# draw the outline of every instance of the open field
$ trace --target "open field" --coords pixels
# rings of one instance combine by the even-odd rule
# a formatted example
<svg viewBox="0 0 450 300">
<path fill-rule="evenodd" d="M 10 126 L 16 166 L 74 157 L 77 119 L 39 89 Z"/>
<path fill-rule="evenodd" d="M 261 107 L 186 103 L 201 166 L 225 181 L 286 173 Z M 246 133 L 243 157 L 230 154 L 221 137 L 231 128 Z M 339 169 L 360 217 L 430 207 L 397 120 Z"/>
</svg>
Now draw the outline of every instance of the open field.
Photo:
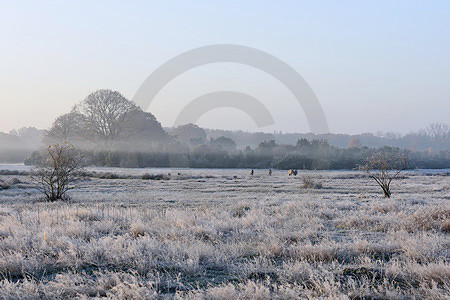
<svg viewBox="0 0 450 300">
<path fill-rule="evenodd" d="M 342 299 L 450 299 L 450 177 L 448 173 L 405 172 L 402 178 L 394 182 L 392 199 L 383 199 L 381 189 L 362 172 L 302 172 L 296 177 L 288 177 L 285 171 L 275 171 L 270 178 L 265 171 L 257 171 L 252 178 L 246 170 L 186 170 L 160 169 L 154 173 L 171 173 L 170 180 L 144 180 L 137 178 L 143 171 L 131 171 L 136 178 L 122 179 L 85 178 L 79 182 L 80 188 L 71 192 L 71 203 L 45 203 L 29 183 L 28 176 L 0 176 L 0 180 L 10 183 L 9 189 L 0 190 L 0 298 L 31 298 L 108 297 L 121 299 L 162 298 L 217 299 L 290 299 L 303 298 Z M 316 183 L 322 183 L 322 189 L 304 189 L 302 179 L 303 174 L 309 174 Z"/>
</svg>

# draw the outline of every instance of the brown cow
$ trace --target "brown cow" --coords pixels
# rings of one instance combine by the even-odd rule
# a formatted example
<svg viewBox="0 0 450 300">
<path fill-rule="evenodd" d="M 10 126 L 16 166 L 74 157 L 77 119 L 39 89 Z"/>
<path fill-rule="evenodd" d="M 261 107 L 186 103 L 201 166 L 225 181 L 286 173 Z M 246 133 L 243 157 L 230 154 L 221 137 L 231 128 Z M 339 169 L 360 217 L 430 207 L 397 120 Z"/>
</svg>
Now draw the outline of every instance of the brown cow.
<svg viewBox="0 0 450 300">
<path fill-rule="evenodd" d="M 288 171 L 288 175 L 291 176 L 291 175 L 295 176 L 299 173 L 298 172 L 297 170 L 289 169 Z"/>
</svg>

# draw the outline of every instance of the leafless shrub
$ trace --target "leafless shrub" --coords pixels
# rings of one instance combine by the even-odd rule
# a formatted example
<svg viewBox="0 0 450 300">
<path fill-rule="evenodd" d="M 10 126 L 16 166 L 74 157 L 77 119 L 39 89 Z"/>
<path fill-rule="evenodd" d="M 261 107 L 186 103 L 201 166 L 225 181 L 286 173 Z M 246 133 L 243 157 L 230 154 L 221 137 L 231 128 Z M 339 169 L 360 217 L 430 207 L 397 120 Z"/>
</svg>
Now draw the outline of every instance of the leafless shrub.
<svg viewBox="0 0 450 300">
<path fill-rule="evenodd" d="M 66 200 L 66 192 L 74 188 L 73 184 L 76 179 L 77 173 L 83 170 L 81 165 L 82 157 L 78 151 L 72 145 L 65 143 L 64 145 L 56 144 L 47 148 L 43 156 L 42 160 L 32 167 L 31 178 L 37 187 L 45 196 L 48 201 Z"/>
<path fill-rule="evenodd" d="M 392 181 L 397 178 L 400 174 L 407 166 L 407 157 L 400 155 L 389 155 L 383 152 L 381 152 L 373 155 L 367 160 L 365 164 L 358 168 L 367 172 L 370 177 L 376 181 L 378 185 L 382 188 L 385 197 L 390 198 L 391 196 L 391 191 L 390 189 Z"/>
<path fill-rule="evenodd" d="M 24 175 L 29 175 L 29 172 L 27 171 L 10 170 L 9 170 L 5 169 L 6 170 L 0 170 L 0 175 L 11 175 L 15 176 Z"/>
<path fill-rule="evenodd" d="M 16 178 L 12 178 L 12 179 L 6 181 L 0 180 L 0 190 L 5 189 L 10 189 L 12 186 L 17 184 L 20 183 L 20 180 Z"/>
<path fill-rule="evenodd" d="M 2 180 L 0 180 L 0 190 L 4 189 L 8 189 L 12 186 L 11 185 L 9 182 L 6 182 Z"/>
<path fill-rule="evenodd" d="M 109 172 L 105 173 L 103 173 L 99 175 L 99 178 L 106 179 L 118 179 L 120 178 L 118 174 Z"/>
<path fill-rule="evenodd" d="M 103 179 L 132 179 L 139 178 L 136 176 L 120 174 L 112 172 L 98 172 L 92 171 L 94 172 L 88 172 L 84 171 L 79 174 L 83 177 L 89 177 Z"/>
<path fill-rule="evenodd" d="M 167 180 L 171 178 L 163 174 L 152 174 L 146 173 L 142 175 L 142 180 Z"/>
<path fill-rule="evenodd" d="M 306 175 L 302 177 L 302 181 L 303 183 L 302 187 L 306 189 L 322 189 L 323 187 L 321 182 L 317 182 L 313 177 L 309 175 Z"/>
</svg>

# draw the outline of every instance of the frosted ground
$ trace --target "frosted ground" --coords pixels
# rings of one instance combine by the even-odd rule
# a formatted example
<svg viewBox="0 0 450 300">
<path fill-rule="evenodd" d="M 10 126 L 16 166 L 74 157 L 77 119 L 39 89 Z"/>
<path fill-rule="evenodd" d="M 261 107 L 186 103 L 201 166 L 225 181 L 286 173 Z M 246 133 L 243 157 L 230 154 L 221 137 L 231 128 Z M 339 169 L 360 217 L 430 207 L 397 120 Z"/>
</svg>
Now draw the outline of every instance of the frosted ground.
<svg viewBox="0 0 450 300">
<path fill-rule="evenodd" d="M 78 182 L 79 189 L 71 191 L 71 203 L 45 203 L 29 183 L 28 176 L 0 176 L 1 181 L 10 183 L 10 189 L 0 190 L 0 298 L 33 298 L 108 297 L 120 299 L 163 298 L 218 299 L 284 299 L 307 298 L 338 299 L 450 299 L 450 171 L 410 171 L 393 184 L 393 199 L 383 199 L 380 188 L 363 173 L 346 171 L 322 172 L 302 172 L 296 177 L 289 177 L 285 171 L 275 171 L 270 178 L 265 170 L 257 170 L 253 177 L 245 170 L 125 169 L 95 169 L 102 172 L 112 172 L 134 178 L 122 179 L 86 178 Z M 304 173 L 323 185 L 322 189 L 302 189 Z M 172 175 L 169 180 L 143 180 L 139 177 L 145 173 Z M 2 166 L 9 169 L 26 170 L 24 166 Z"/>
</svg>

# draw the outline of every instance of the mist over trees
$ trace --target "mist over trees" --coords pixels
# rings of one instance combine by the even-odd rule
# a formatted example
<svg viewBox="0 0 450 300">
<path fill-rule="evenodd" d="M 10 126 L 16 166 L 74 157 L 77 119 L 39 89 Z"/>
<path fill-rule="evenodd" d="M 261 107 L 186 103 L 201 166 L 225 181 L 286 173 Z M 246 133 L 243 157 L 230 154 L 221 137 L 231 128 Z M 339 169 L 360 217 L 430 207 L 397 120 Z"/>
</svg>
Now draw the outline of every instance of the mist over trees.
<svg viewBox="0 0 450 300">
<path fill-rule="evenodd" d="M 185 124 L 187 125 L 182 125 L 172 129 L 168 131 L 172 137 L 176 139 L 180 142 L 185 144 L 189 146 L 195 146 L 200 145 L 205 143 L 207 136 L 206 131 L 198 126 L 194 124 Z"/>
<path fill-rule="evenodd" d="M 326 140 L 330 145 L 342 148 L 357 146 L 366 146 L 370 148 L 376 148 L 386 146 L 396 147 L 416 151 L 440 151 L 450 149 L 450 126 L 442 123 L 435 123 L 417 132 L 413 132 L 403 135 L 393 132 L 388 132 L 366 133 L 353 135 L 347 134 L 337 134 L 331 133 L 325 134 L 303 133 L 284 133 L 280 132 L 268 133 L 259 132 L 255 133 L 240 131 L 234 131 L 211 129 L 205 129 L 208 138 L 223 136 L 233 139 L 236 143 L 238 148 L 244 148 L 247 146 L 256 147 L 262 142 L 270 140 L 274 140 L 280 144 L 286 144 L 295 145 L 298 140 L 303 138 L 310 140 Z"/>
<path fill-rule="evenodd" d="M 25 147 L 30 149 L 38 147 L 42 144 L 42 140 L 45 133 L 45 131 L 32 127 L 23 127 L 16 130 L 11 130 L 9 133 L 14 136 L 19 138 L 26 146 Z"/>
<path fill-rule="evenodd" d="M 33 127 L 24 127 L 16 130 L 12 130 L 8 133 L 4 133 L 0 132 L 0 162 L 19 163 L 23 163 L 24 159 L 37 149 L 42 145 L 42 141 L 45 131 L 37 129 Z"/>
<path fill-rule="evenodd" d="M 158 143 L 166 142 L 169 136 L 164 130 L 161 125 L 151 113 L 145 112 L 134 103 L 126 98 L 117 91 L 105 90 L 99 90 L 90 94 L 82 101 L 73 107 L 72 111 L 57 118 L 47 132 L 44 141 L 49 144 L 68 141 L 84 148 L 109 149 L 113 149 L 146 150 L 146 146 L 148 147 Z M 129 143 L 133 141 L 133 146 L 131 149 Z"/>
<path fill-rule="evenodd" d="M 127 122 L 136 112 L 140 111 L 139 107 L 129 100 L 122 96 L 119 92 L 108 90 L 99 90 L 90 94 L 79 104 L 74 107 L 74 111 L 83 116 L 84 123 L 83 126 L 86 133 L 86 137 L 93 140 L 99 140 L 106 143 L 110 143 L 127 137 L 127 129 L 129 129 Z"/>
<path fill-rule="evenodd" d="M 58 117 L 53 123 L 50 129 L 46 133 L 44 142 L 50 144 L 54 141 L 77 141 L 81 138 L 85 136 L 84 127 L 84 116 L 76 111 L 71 112 Z"/>
<path fill-rule="evenodd" d="M 176 141 L 171 142 L 147 152 L 111 150 L 83 150 L 87 165 L 115 167 L 181 167 L 204 168 L 263 168 L 313 170 L 344 169 L 355 169 L 376 153 L 382 153 L 389 157 L 397 157 L 401 156 L 409 157 L 409 168 L 450 168 L 450 150 L 433 153 L 413 151 L 392 147 L 371 148 L 365 147 L 340 148 L 328 145 L 327 141 L 319 140 L 310 141 L 303 139 L 298 142 L 296 146 L 290 145 L 279 145 L 273 140 L 264 142 L 254 148 L 250 147 L 243 149 L 229 150 L 211 140 L 203 144 L 193 147 L 189 147 Z M 36 152 L 25 162 L 30 164 L 41 159 Z"/>
<path fill-rule="evenodd" d="M 30 127 L 13 130 L 8 134 L 0 133 L 0 161 L 32 163 L 40 159 L 38 149 L 52 144 L 68 142 L 83 151 L 88 164 L 100 166 L 129 167 L 198 167 L 308 169 L 353 169 L 377 151 L 383 151 L 392 155 L 401 153 L 411 158 L 409 166 L 423 168 L 450 168 L 450 128 L 447 124 L 435 123 L 422 130 L 404 135 L 393 133 L 361 134 L 357 135 L 339 134 L 287 133 L 277 132 L 273 133 L 233 131 L 209 129 L 205 129 L 191 123 L 173 128 L 163 128 L 154 115 L 144 111 L 117 91 L 107 90 L 97 90 L 75 105 L 70 112 L 57 117 L 49 129 L 45 131 Z"/>
</svg>

